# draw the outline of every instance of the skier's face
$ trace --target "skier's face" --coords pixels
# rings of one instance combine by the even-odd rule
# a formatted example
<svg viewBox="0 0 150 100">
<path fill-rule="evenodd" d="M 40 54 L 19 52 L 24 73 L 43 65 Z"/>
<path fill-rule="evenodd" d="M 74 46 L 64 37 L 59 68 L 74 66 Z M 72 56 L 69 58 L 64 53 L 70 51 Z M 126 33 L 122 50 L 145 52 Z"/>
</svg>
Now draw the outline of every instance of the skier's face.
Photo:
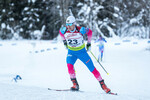
<svg viewBox="0 0 150 100">
<path fill-rule="evenodd" d="M 75 27 L 75 25 L 73 24 L 66 24 L 67 27 L 69 31 L 73 31 Z"/>
</svg>

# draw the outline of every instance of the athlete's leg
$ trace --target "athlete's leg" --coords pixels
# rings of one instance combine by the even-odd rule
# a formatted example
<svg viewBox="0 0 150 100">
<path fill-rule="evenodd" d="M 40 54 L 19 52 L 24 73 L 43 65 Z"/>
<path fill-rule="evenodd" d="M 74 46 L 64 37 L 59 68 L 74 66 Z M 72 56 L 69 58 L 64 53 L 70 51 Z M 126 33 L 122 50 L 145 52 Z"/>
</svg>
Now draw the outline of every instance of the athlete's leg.
<svg viewBox="0 0 150 100">
<path fill-rule="evenodd" d="M 80 52 L 76 55 L 88 68 L 99 82 L 103 90 L 107 93 L 111 92 L 110 91 L 109 87 L 108 89 L 107 87 L 104 82 L 104 81 L 101 76 L 97 69 L 95 68 L 93 63 L 90 57 L 86 51 L 87 50 L 82 50 L 82 52 Z"/>
<path fill-rule="evenodd" d="M 101 51 L 99 51 L 98 57 L 98 61 L 100 61 L 101 57 Z"/>
<path fill-rule="evenodd" d="M 77 80 L 76 81 L 76 76 L 74 68 L 74 63 L 76 62 L 77 58 L 77 57 L 70 52 L 68 52 L 67 59 L 67 63 L 68 71 L 70 76 L 71 82 L 72 80 L 73 86 L 72 85 L 71 90 L 78 91 L 79 90 L 79 86 Z"/>
<path fill-rule="evenodd" d="M 99 46 L 99 57 L 102 62 L 103 57 L 104 45 L 100 45 L 102 46 Z"/>
<path fill-rule="evenodd" d="M 100 74 L 95 67 L 90 57 L 87 52 L 85 52 L 83 53 L 78 56 L 81 61 L 85 64 L 90 71 L 91 73 L 92 71 L 92 73 L 99 82 L 100 80 L 101 82 L 102 78 Z"/>
<path fill-rule="evenodd" d="M 102 46 L 99 46 L 99 51 L 98 60 L 99 62 L 102 58 L 102 52 L 101 54 L 102 50 Z"/>
<path fill-rule="evenodd" d="M 101 62 L 103 58 L 103 49 L 101 52 Z"/>
<path fill-rule="evenodd" d="M 76 76 L 74 68 L 74 63 L 76 62 L 77 58 L 77 57 L 68 52 L 66 61 L 67 61 L 68 72 L 70 76 L 70 78 L 76 78 Z"/>
<path fill-rule="evenodd" d="M 102 78 L 100 74 L 96 68 L 94 68 L 94 70 L 92 72 L 95 77 L 99 82 L 100 80 L 101 82 Z"/>
</svg>

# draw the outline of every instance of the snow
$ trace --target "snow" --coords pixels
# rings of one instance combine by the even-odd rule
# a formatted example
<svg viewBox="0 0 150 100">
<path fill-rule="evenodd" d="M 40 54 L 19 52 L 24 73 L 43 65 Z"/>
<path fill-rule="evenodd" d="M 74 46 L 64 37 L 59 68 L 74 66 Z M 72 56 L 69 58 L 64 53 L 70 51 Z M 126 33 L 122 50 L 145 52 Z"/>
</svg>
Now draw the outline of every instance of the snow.
<svg viewBox="0 0 150 100">
<path fill-rule="evenodd" d="M 30 7 L 25 7 L 24 9 L 26 12 L 29 8 Z"/>
<path fill-rule="evenodd" d="M 2 23 L 1 26 L 2 30 L 4 28 L 6 28 L 6 24 L 4 23 Z"/>
<path fill-rule="evenodd" d="M 139 21 L 135 18 L 133 18 L 130 20 L 130 24 L 132 24 L 137 22 Z"/>
<path fill-rule="evenodd" d="M 119 17 L 119 15 L 115 13 L 112 15 L 115 17 Z"/>
<path fill-rule="evenodd" d="M 5 8 L 4 10 L 3 8 L 2 12 L 6 12 Z"/>
<path fill-rule="evenodd" d="M 39 40 L 44 32 L 45 28 L 45 25 L 43 25 L 41 29 L 42 30 L 36 30 L 30 34 L 34 37 L 38 39 L 36 40 Z M 33 25 L 31 24 L 30 24 L 31 26 Z"/>
<path fill-rule="evenodd" d="M 22 21 L 25 21 L 29 18 L 26 17 L 22 19 L 24 20 Z"/>
<path fill-rule="evenodd" d="M 67 71 L 66 62 L 66 57 L 67 51 L 61 42 L 49 41 L 0 41 L 0 53 L 1 57 L 0 59 L 1 63 L 0 70 L 0 100 L 150 100 L 150 95 L 149 97 L 150 89 L 150 82 L 149 78 L 150 74 L 149 72 L 150 68 L 149 58 L 150 60 L 150 51 L 146 50 L 147 47 L 150 47 L 148 40 L 140 40 L 132 39 L 128 40 L 123 40 L 115 38 L 116 39 L 107 39 L 107 43 L 105 43 L 104 59 L 101 63 L 107 71 L 108 71 L 109 75 L 107 75 L 95 60 L 90 53 L 89 53 L 94 63 L 95 67 L 99 70 L 107 85 L 113 92 L 117 92 L 118 94 L 117 96 L 109 95 L 105 94 L 97 81 L 82 62 L 78 60 L 75 65 L 77 75 L 77 79 L 80 86 L 80 90 L 84 91 L 86 92 L 68 92 L 48 91 L 47 88 L 59 89 L 63 89 L 70 88 L 72 84 L 69 78 L 69 75 Z M 92 40 L 92 52 L 96 55 L 98 54 L 97 45 Z M 12 80 L 16 75 L 20 75 L 23 79 L 16 82 Z M 119 42 L 121 44 L 114 45 Z"/>
<path fill-rule="evenodd" d="M 121 10 L 116 6 L 114 6 L 114 9 L 117 11 Z"/>
</svg>

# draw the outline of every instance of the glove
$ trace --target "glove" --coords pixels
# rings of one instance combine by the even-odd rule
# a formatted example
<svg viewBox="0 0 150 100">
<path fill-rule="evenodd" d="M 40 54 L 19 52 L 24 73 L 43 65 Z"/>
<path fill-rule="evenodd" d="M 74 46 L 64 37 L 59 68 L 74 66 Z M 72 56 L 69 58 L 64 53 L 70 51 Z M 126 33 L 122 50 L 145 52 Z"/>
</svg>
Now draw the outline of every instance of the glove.
<svg viewBox="0 0 150 100">
<path fill-rule="evenodd" d="M 87 43 L 86 47 L 87 51 L 90 51 L 91 49 L 91 43 Z"/>
<path fill-rule="evenodd" d="M 63 40 L 64 45 L 66 48 L 67 49 L 68 49 L 67 45 L 67 41 L 65 40 Z"/>
</svg>

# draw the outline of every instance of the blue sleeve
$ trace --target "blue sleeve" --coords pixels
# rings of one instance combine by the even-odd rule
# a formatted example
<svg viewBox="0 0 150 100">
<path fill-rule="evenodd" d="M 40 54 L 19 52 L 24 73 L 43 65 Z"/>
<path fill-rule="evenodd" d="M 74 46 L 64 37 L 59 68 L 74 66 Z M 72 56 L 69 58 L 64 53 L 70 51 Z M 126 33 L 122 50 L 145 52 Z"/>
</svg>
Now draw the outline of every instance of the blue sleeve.
<svg viewBox="0 0 150 100">
<path fill-rule="evenodd" d="M 108 42 L 104 39 L 103 37 L 103 41 L 106 42 Z"/>
<path fill-rule="evenodd" d="M 65 27 L 61 27 L 63 28 L 60 28 L 61 33 L 64 34 L 66 32 L 67 28 Z"/>
<path fill-rule="evenodd" d="M 88 30 L 84 27 L 81 27 L 80 32 L 81 34 L 85 34 L 87 31 Z"/>
</svg>

